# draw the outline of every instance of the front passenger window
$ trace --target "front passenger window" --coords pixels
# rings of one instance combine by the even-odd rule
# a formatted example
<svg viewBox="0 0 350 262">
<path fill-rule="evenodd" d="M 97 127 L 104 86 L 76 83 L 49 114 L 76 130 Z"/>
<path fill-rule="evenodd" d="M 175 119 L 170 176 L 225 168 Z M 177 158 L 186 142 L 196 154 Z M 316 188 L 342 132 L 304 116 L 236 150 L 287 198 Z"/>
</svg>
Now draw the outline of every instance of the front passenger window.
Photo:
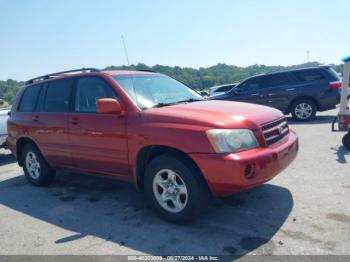
<svg viewBox="0 0 350 262">
<path fill-rule="evenodd" d="M 242 85 L 236 86 L 238 87 L 236 88 L 242 92 L 258 91 L 261 87 L 262 79 L 257 77 L 255 78 L 253 78 L 249 79 L 241 84 Z"/>
<path fill-rule="evenodd" d="M 117 99 L 118 97 L 113 89 L 102 79 L 95 77 L 85 77 L 78 80 L 76 92 L 75 103 L 75 111 L 85 113 L 95 113 L 96 111 L 97 100 L 103 98 L 112 98 Z"/>
</svg>

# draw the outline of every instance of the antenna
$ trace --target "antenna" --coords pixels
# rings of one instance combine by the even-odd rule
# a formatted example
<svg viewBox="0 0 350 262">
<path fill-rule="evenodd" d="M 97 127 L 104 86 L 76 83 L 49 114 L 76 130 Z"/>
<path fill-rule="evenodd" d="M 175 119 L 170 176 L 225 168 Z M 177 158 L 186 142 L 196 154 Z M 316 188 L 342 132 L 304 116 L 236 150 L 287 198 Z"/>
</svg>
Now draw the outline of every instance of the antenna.
<svg viewBox="0 0 350 262">
<path fill-rule="evenodd" d="M 129 67 L 130 65 L 128 54 L 126 45 L 125 40 L 123 35 L 121 35 L 121 37 L 123 45 L 126 58 L 126 60 Z"/>
<path fill-rule="evenodd" d="M 310 50 L 307 50 L 306 53 L 307 62 L 310 62 Z"/>
<path fill-rule="evenodd" d="M 130 68 L 130 64 L 129 60 L 128 53 L 124 37 L 122 34 L 121 37 L 123 45 L 126 58 L 127 63 L 129 68 Z M 136 102 L 137 105 L 140 106 L 137 92 L 136 91 L 134 83 L 134 77 L 131 73 L 131 82 L 133 91 L 134 91 Z"/>
</svg>

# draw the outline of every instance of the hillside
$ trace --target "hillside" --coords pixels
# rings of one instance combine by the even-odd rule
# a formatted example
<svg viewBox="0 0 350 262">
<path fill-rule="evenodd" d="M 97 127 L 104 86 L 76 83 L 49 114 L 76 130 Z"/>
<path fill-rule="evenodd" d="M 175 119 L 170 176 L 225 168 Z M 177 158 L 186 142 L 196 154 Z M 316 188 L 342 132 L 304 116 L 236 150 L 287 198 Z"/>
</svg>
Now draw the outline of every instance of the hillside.
<svg viewBox="0 0 350 262">
<path fill-rule="evenodd" d="M 197 69 L 175 66 L 173 67 L 160 65 L 156 65 L 151 67 L 144 64 L 140 64 L 127 66 L 109 66 L 105 68 L 109 70 L 118 69 L 146 69 L 155 71 L 166 74 L 180 81 L 189 86 L 198 90 L 204 90 L 212 86 L 216 85 L 241 81 L 246 78 L 254 75 L 273 71 L 294 68 L 307 67 L 321 65 L 316 62 L 311 62 L 303 64 L 290 66 L 277 66 L 253 65 L 246 67 L 241 67 L 232 65 L 220 64 L 206 68 L 201 68 Z M 13 101 L 18 90 L 23 84 L 23 82 L 18 82 L 9 78 L 7 81 L 0 81 L 0 98 L 11 104 Z M 341 72 L 341 65 L 332 65 L 337 72 Z"/>
</svg>

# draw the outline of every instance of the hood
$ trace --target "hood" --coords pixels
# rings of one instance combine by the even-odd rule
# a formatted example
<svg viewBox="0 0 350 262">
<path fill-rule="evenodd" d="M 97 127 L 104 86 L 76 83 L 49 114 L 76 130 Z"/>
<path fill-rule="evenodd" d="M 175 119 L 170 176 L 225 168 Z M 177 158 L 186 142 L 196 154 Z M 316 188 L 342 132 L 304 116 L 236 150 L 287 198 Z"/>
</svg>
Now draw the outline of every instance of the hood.
<svg viewBox="0 0 350 262">
<path fill-rule="evenodd" d="M 228 101 L 210 100 L 196 102 L 186 103 L 158 108 L 145 109 L 142 113 L 145 121 L 163 122 L 204 126 L 214 128 L 248 128 L 254 130 L 259 129 L 261 125 L 272 121 L 282 117 L 283 115 L 281 111 L 270 107 L 247 103 Z"/>
</svg>

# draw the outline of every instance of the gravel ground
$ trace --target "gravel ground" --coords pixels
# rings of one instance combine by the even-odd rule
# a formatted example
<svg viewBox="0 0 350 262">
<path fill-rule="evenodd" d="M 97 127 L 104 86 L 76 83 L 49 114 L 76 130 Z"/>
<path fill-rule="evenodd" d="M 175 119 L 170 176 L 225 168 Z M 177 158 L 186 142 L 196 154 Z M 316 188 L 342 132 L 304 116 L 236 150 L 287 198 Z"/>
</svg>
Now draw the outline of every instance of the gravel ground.
<svg viewBox="0 0 350 262">
<path fill-rule="evenodd" d="M 202 254 L 243 256 L 247 254 L 282 254 L 287 255 L 302 254 L 337 254 L 341 255 L 350 254 L 350 153 L 341 146 L 342 133 L 331 133 L 330 124 L 336 110 L 321 113 L 316 120 L 305 124 L 290 122 L 291 126 L 300 136 L 300 153 L 290 167 L 269 183 L 243 193 L 224 199 L 216 200 L 205 215 L 192 224 L 184 226 L 171 224 L 159 219 L 145 203 L 143 195 L 139 193 L 130 185 L 109 179 L 66 173 L 60 173 L 53 185 L 46 188 L 33 187 L 26 182 L 22 171 L 8 151 L 0 151 L 0 254 L 150 254 L 154 255 L 167 254 Z"/>
</svg>

